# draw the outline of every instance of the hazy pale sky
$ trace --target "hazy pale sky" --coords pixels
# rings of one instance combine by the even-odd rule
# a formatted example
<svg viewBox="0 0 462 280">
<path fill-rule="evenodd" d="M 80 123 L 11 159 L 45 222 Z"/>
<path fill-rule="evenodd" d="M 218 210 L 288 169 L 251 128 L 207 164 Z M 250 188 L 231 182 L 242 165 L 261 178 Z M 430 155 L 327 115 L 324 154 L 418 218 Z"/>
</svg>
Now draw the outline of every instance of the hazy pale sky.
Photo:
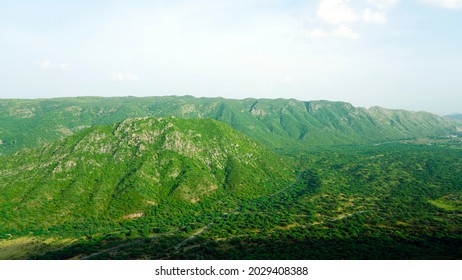
<svg viewBox="0 0 462 280">
<path fill-rule="evenodd" d="M 0 2 L 0 98 L 40 98 L 74 96 L 125 96 L 186 95 L 235 98 L 295 98 L 301 100 L 339 100 L 366 107 L 377 105 L 390 108 L 428 111 L 440 114 L 462 112 L 462 0 L 320 0 L 312 1 L 290 0 L 204 0 L 190 1 L 160 0 L 104 1 L 17 0 Z"/>
</svg>

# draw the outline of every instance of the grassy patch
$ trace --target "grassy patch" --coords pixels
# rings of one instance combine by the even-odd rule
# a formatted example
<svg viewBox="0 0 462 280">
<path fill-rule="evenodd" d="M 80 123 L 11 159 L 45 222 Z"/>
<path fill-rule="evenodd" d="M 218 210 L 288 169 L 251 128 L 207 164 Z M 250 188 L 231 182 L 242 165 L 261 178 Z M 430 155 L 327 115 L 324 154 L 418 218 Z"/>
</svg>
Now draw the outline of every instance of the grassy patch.
<svg viewBox="0 0 462 280">
<path fill-rule="evenodd" d="M 0 260 L 24 259 L 32 255 L 38 254 L 65 246 L 70 244 L 75 240 L 67 239 L 59 239 L 51 238 L 43 239 L 35 237 L 21 237 L 5 240 L 0 240 Z"/>
<path fill-rule="evenodd" d="M 452 194 L 454 195 L 449 195 L 438 199 L 436 200 L 429 200 L 428 202 L 437 207 L 444 210 L 449 211 L 461 211 L 462 209 L 462 202 L 461 195 L 459 194 Z"/>
</svg>

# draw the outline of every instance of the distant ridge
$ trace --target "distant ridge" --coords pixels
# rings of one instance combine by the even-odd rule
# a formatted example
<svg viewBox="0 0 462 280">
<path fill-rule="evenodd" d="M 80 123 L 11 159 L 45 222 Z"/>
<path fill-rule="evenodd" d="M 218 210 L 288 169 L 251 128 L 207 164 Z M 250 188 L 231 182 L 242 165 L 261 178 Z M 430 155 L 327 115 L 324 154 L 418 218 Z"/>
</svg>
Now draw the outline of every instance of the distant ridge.
<svg viewBox="0 0 462 280">
<path fill-rule="evenodd" d="M 454 113 L 452 114 L 447 115 L 444 117 L 456 120 L 462 121 L 462 114 Z"/>
<path fill-rule="evenodd" d="M 458 122 L 426 112 L 413 112 L 402 110 L 392 110 L 379 107 L 364 108 L 356 107 L 344 102 L 318 101 L 305 102 L 292 99 L 252 99 L 236 100 L 220 98 L 197 98 L 190 96 L 167 96 L 163 97 L 114 97 L 110 98 L 94 97 L 61 98 L 51 99 L 21 100 L 4 99 L 0 102 L 0 154 L 10 154 L 25 148 L 31 148 L 60 139 L 92 126 L 112 124 L 128 118 L 149 116 L 164 117 L 174 116 L 184 118 L 211 118 L 225 123 L 273 149 L 295 149 L 306 148 L 312 145 L 364 144 L 408 138 L 446 135 L 458 129 Z"/>
</svg>

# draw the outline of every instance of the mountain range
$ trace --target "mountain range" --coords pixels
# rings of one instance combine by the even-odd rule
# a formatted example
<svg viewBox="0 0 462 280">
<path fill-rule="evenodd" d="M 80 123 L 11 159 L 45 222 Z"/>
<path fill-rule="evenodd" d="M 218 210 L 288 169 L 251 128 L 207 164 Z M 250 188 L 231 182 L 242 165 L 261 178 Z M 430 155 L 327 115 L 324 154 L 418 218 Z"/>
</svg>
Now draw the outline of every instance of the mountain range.
<svg viewBox="0 0 462 280">
<path fill-rule="evenodd" d="M 385 109 L 380 107 L 362 108 L 343 102 L 317 101 L 306 102 L 290 99 L 251 99 L 237 100 L 218 98 L 204 98 L 168 96 L 139 98 L 133 97 L 108 98 L 88 97 L 29 100 L 2 100 L 0 108 L 0 154 L 10 154 L 25 148 L 31 148 L 60 139 L 92 126 L 110 124 L 129 118 L 150 116 L 161 117 L 175 116 L 181 118 L 211 118 L 227 124 L 272 149 L 302 149 L 314 145 L 360 144 L 389 141 L 406 138 L 439 136 L 460 130 L 460 123 L 429 113 Z"/>
<path fill-rule="evenodd" d="M 360 108 L 344 102 L 253 99 L 239 100 L 169 96 L 140 98 L 132 97 L 109 98 L 87 97 L 29 100 L 0 100 L 0 259 L 359 259 L 461 259 L 462 201 L 462 126 L 459 121 L 424 112 L 385 109 L 380 107 Z"/>
</svg>

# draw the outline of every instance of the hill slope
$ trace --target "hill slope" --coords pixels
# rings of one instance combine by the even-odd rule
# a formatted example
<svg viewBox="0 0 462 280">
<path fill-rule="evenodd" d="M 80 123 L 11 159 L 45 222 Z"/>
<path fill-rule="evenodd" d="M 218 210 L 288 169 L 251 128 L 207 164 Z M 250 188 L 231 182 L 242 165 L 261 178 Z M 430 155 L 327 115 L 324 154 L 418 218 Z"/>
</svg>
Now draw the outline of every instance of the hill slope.
<svg viewBox="0 0 462 280">
<path fill-rule="evenodd" d="M 24 232 L 46 230 L 67 225 L 109 222 L 119 222 L 151 215 L 159 207 L 165 207 L 160 215 L 174 215 L 165 209 L 166 205 L 180 205 L 178 209 L 218 207 L 217 201 L 227 201 L 270 194 L 285 186 L 294 178 L 292 162 L 273 153 L 224 124 L 210 119 L 197 120 L 142 118 L 125 120 L 115 125 L 91 128 L 40 149 L 19 153 L 14 156 L 0 158 L 0 197 L 1 219 L 0 232 Z"/>
<path fill-rule="evenodd" d="M 138 98 L 133 97 L 107 98 L 86 97 L 36 100 L 2 100 L 0 106 L 0 154 L 10 154 L 25 148 L 30 148 L 68 136 L 91 126 L 119 122 L 127 118 L 150 116 L 164 117 L 173 116 L 184 118 L 209 118 L 221 121 L 244 133 L 248 136 L 274 149 L 306 148 L 311 145 L 354 144 L 389 141 L 404 138 L 446 135 L 457 130 L 460 123 L 425 112 L 412 112 L 401 110 L 390 110 L 378 107 L 367 109 L 354 107 L 349 103 L 322 101 L 304 102 L 291 99 L 279 99 L 275 100 L 259 99 L 232 100 L 220 98 L 196 98 L 189 96 L 179 97 L 171 96 Z"/>
</svg>

